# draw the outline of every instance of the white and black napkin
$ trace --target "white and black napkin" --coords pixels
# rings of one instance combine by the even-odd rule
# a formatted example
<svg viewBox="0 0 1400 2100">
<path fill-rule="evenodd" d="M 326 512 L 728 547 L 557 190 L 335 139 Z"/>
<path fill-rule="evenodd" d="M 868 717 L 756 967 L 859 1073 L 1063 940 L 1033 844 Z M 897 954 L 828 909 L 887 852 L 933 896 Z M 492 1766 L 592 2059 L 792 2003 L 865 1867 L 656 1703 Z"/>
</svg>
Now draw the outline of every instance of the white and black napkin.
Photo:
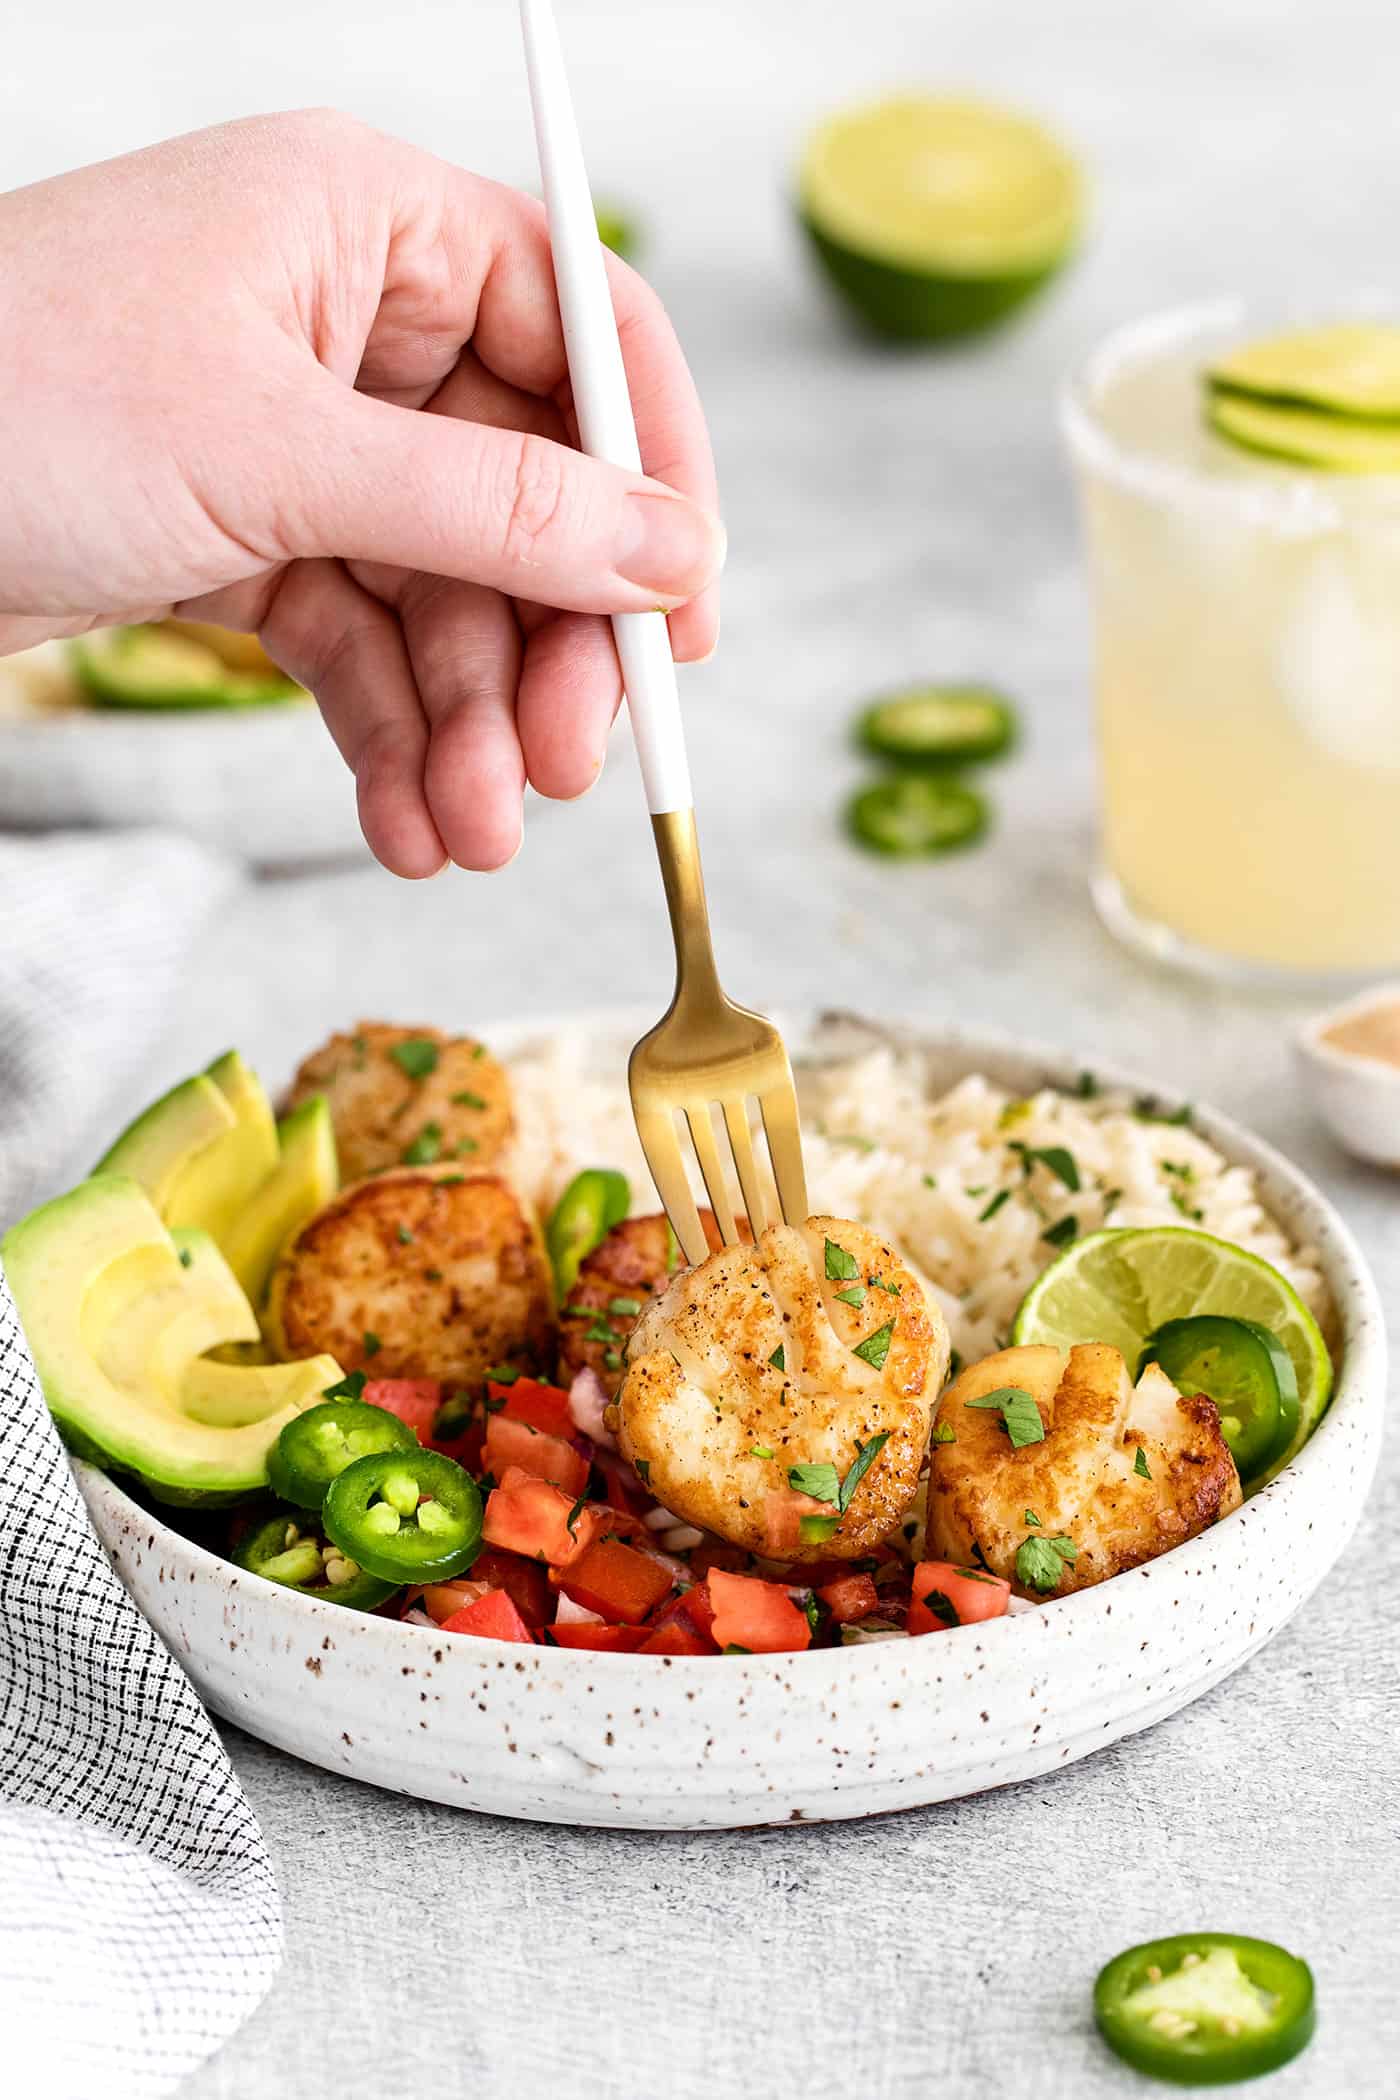
<svg viewBox="0 0 1400 2100">
<path fill-rule="evenodd" d="M 278 1894 L 264 1844 L 230 1763 L 189 1681 L 127 1597 L 97 1541 L 46 1408 L 8 1289 L 0 1282 L 0 2015 L 9 2085 L 57 2100 L 157 2100 L 224 2040 L 265 1995 L 280 1962 L 282 1933 Z M 192 937 L 237 881 L 232 868 L 188 839 L 154 833 L 0 842 L 0 1225 L 49 1193 L 101 1135 L 101 1113 L 131 1080 L 160 1028 Z"/>
</svg>

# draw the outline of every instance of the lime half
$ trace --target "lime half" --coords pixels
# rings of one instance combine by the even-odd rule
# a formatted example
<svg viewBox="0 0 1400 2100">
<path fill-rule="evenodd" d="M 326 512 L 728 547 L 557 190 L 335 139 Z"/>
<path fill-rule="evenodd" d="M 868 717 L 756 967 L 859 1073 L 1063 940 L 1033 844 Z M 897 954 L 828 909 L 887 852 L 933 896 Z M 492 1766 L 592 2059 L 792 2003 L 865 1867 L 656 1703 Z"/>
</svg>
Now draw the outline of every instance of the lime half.
<svg viewBox="0 0 1400 2100">
<path fill-rule="evenodd" d="M 1106 1342 L 1118 1347 L 1133 1373 L 1151 1334 L 1169 1321 L 1208 1313 L 1252 1321 L 1269 1330 L 1287 1350 L 1297 1377 L 1300 1410 L 1293 1438 L 1269 1470 L 1275 1473 L 1294 1456 L 1326 1410 L 1332 1387 L 1332 1364 L 1318 1324 L 1287 1280 L 1272 1265 L 1232 1244 L 1186 1227 L 1105 1230 L 1084 1237 L 1049 1267 L 1029 1291 L 1018 1312 L 1012 1334 L 1013 1343 L 1049 1343 L 1064 1348 L 1084 1342 Z"/>
<path fill-rule="evenodd" d="M 799 216 L 831 280 L 865 322 L 884 335 L 923 340 L 957 336 L 991 325 L 1019 305 L 1066 262 L 1080 230 L 1083 190 L 1075 161 L 1048 132 L 1016 113 L 972 102 L 912 97 L 892 99 L 837 116 L 819 129 L 807 145 L 799 170 Z"/>
<path fill-rule="evenodd" d="M 1211 365 L 1206 376 L 1213 389 L 1269 402 L 1298 405 L 1353 419 L 1400 419 L 1400 325 L 1371 323 L 1338 323 L 1267 338 L 1242 346 Z"/>
</svg>

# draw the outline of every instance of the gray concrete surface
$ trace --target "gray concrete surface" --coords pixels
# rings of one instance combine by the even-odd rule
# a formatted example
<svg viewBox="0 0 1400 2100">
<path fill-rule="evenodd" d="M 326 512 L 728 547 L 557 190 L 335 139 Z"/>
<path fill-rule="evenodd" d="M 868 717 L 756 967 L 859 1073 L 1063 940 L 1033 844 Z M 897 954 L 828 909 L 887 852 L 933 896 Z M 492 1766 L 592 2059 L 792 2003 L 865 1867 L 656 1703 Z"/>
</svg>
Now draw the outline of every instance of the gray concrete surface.
<svg viewBox="0 0 1400 2100">
<path fill-rule="evenodd" d="M 1400 208 L 1393 88 L 1400 29 L 1379 5 L 1188 0 L 1154 11 L 1099 0 L 837 7 L 561 0 L 598 189 L 639 205 L 654 235 L 649 270 L 673 308 L 712 414 L 732 543 L 722 652 L 685 684 L 719 952 L 733 992 L 759 1003 L 829 1002 L 1006 1026 L 1135 1064 L 1250 1120 L 1334 1192 L 1400 1308 L 1400 1217 L 1393 1182 L 1346 1164 L 1310 1124 L 1289 1068 L 1289 1002 L 1250 1000 L 1160 977 L 1114 948 L 1089 913 L 1093 785 L 1083 588 L 1052 406 L 1057 375 L 1109 324 L 1155 304 L 1225 289 L 1349 288 L 1382 278 Z M 1048 1782 L 870 1825 L 702 1838 L 605 1835 L 477 1820 L 335 1781 L 231 1733 L 231 1748 L 276 1856 L 290 1919 L 286 1971 L 260 2014 L 186 2089 L 188 2100 L 227 2100 L 266 2088 L 357 2100 L 392 2089 L 420 2100 L 728 2096 L 1113 2096 L 1141 2089 L 1092 2036 L 1087 1995 L 1100 1962 L 1133 1939 L 1199 1924 L 1259 1932 L 1305 1951 L 1317 1969 L 1323 2018 L 1317 2044 L 1270 2092 L 1379 2100 L 1399 2083 L 1394 1765 L 1399 1486 L 1392 1447 L 1354 1547 L 1302 1618 L 1238 1678 L 1171 1722 Z M 663 1005 L 670 981 L 664 923 L 631 756 L 624 750 L 588 802 L 532 810 L 525 853 L 506 875 L 404 888 L 370 869 L 245 891 L 198 954 L 145 1093 L 235 1038 L 272 1077 L 329 1027 L 361 1013 L 462 1022 L 620 1001 Z M 867 88 L 905 80 L 969 86 L 1036 105 L 1078 140 L 1098 184 L 1097 229 L 1081 267 L 1020 329 L 940 359 L 883 355 L 848 336 L 808 279 L 782 200 L 790 147 L 816 112 Z M 511 7 L 245 2 L 230 21 L 150 1 L 119 11 L 60 6 L 12 27 L 0 111 L 0 179 L 15 180 L 248 107 L 332 100 L 507 178 L 533 173 Z M 999 824 L 986 848 L 942 868 L 881 866 L 843 844 L 836 812 L 855 771 L 843 741 L 854 702 L 891 677 L 987 673 L 1022 698 L 1026 748 L 994 782 Z"/>
</svg>

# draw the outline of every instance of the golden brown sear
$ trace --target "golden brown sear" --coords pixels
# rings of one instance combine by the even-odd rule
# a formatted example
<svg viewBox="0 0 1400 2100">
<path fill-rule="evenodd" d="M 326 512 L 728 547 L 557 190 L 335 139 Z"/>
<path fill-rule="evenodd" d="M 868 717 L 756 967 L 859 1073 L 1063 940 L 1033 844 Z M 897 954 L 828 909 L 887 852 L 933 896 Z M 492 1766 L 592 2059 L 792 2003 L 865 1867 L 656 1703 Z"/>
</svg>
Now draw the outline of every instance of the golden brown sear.
<svg viewBox="0 0 1400 2100">
<path fill-rule="evenodd" d="M 1028 1536 L 1068 1537 L 1076 1558 L 1065 1562 L 1055 1595 L 1081 1590 L 1149 1560 L 1200 1532 L 1241 1504 L 1240 1484 L 1214 1402 L 1202 1395 L 1181 1395 L 1159 1366 L 1149 1365 L 1134 1387 L 1118 1349 L 1097 1342 L 1063 1350 L 1046 1344 L 1011 1347 L 970 1366 L 949 1386 L 939 1405 L 935 1428 L 953 1439 L 932 1444 L 927 1512 L 928 1554 L 961 1563 L 979 1559 L 1024 1595 L 1037 1599 L 1044 1593 L 1016 1581 L 1016 1553 Z M 976 1404 L 1010 1388 L 1030 1393 L 1042 1417 L 1044 1439 L 1015 1448 L 1000 1409 Z"/>
<path fill-rule="evenodd" d="M 284 1252 L 273 1273 L 268 1302 L 268 1327 L 279 1354 L 289 1360 L 321 1351 L 334 1355 L 345 1370 L 365 1369 L 371 1377 L 418 1376 L 471 1385 L 502 1361 L 530 1368 L 547 1368 L 555 1344 L 551 1274 L 537 1222 L 503 1178 L 440 1166 L 389 1171 L 348 1188 L 309 1221 Z"/>
<path fill-rule="evenodd" d="M 897 1529 L 915 1494 L 925 1456 L 933 1406 L 948 1368 L 947 1326 L 919 1278 L 890 1244 L 859 1222 L 816 1215 L 802 1228 L 772 1227 L 756 1242 L 723 1249 L 674 1279 L 650 1304 L 631 1339 L 623 1388 L 606 1415 L 625 1456 L 641 1466 L 657 1501 L 689 1522 L 753 1553 L 792 1562 L 855 1557 L 874 1550 Z"/>
<path fill-rule="evenodd" d="M 450 1161 L 474 1171 L 495 1166 L 515 1129 L 509 1079 L 504 1067 L 477 1041 L 430 1028 L 410 1028 L 363 1021 L 350 1032 L 338 1033 L 301 1063 L 290 1090 L 289 1106 L 322 1092 L 329 1100 L 343 1180 L 353 1182 L 392 1166 Z"/>
<path fill-rule="evenodd" d="M 593 1369 L 610 1399 L 621 1385 L 625 1344 L 649 1300 L 665 1289 L 671 1277 L 686 1264 L 664 1213 L 624 1219 L 583 1262 L 560 1321 L 560 1381 L 567 1385 L 580 1369 Z M 722 1244 L 714 1213 L 702 1208 L 699 1215 L 711 1251 Z"/>
</svg>

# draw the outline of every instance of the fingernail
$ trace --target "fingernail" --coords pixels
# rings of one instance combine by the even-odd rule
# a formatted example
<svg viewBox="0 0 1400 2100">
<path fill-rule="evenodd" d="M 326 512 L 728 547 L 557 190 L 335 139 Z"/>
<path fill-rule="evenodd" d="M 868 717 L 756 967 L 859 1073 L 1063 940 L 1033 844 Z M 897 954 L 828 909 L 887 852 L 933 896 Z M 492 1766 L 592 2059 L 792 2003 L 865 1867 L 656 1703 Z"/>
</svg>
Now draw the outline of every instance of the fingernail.
<svg viewBox="0 0 1400 2100">
<path fill-rule="evenodd" d="M 624 579 L 660 597 L 683 602 L 702 590 L 717 574 L 725 561 L 726 537 L 722 523 L 684 497 L 649 491 L 629 495 L 615 557 L 616 570 Z"/>
</svg>

